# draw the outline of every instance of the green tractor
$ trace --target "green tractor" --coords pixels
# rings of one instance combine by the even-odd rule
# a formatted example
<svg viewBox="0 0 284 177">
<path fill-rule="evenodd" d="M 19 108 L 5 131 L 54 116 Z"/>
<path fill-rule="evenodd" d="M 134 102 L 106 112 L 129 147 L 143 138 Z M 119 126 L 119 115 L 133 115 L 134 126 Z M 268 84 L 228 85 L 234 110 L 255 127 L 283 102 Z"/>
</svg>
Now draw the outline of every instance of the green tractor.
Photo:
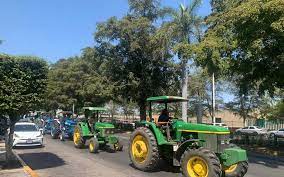
<svg viewBox="0 0 284 177">
<path fill-rule="evenodd" d="M 108 110 L 106 108 L 98 107 L 84 107 L 85 117 L 84 119 L 78 122 L 74 129 L 73 140 L 74 144 L 76 148 L 84 148 L 87 143 L 89 147 L 89 152 L 93 153 L 97 153 L 99 149 L 100 146 L 104 146 L 104 147 L 108 144 L 111 148 L 112 146 L 113 151 L 122 151 L 123 147 L 118 137 L 114 135 L 114 128 L 115 128 L 113 124 L 105 122 L 102 122 L 102 118 L 100 113 L 105 112 Z"/>
<path fill-rule="evenodd" d="M 230 144 L 230 131 L 226 128 L 203 124 L 187 123 L 181 120 L 175 118 L 171 118 L 166 122 L 156 122 L 152 117 L 152 103 L 163 103 L 166 111 L 169 103 L 188 101 L 188 100 L 181 97 L 171 96 L 160 96 L 158 97 L 151 97 L 147 99 L 149 106 L 149 115 L 150 121 L 140 121 L 137 126 L 136 130 L 132 134 L 130 138 L 129 151 L 129 156 L 135 168 L 144 171 L 152 171 L 157 168 L 160 160 L 162 159 L 174 166 L 181 166 L 181 171 L 185 177 L 218 177 L 222 176 L 229 177 L 242 177 L 246 174 L 248 167 L 247 156 L 246 151 Z"/>
</svg>

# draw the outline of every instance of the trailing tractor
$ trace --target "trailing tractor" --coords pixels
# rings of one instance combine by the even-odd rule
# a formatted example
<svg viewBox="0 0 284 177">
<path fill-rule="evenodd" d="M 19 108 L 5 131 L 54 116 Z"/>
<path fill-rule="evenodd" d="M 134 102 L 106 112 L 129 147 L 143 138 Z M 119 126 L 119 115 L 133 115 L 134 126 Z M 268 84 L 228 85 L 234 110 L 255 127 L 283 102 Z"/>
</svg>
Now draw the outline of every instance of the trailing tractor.
<svg viewBox="0 0 284 177">
<path fill-rule="evenodd" d="M 92 153 L 97 153 L 99 149 L 100 145 L 102 147 L 107 147 L 105 146 L 111 147 L 113 151 L 122 151 L 123 147 L 118 137 L 114 135 L 114 132 L 115 128 L 113 124 L 105 122 L 103 122 L 103 119 L 100 113 L 108 111 L 106 110 L 108 109 L 101 107 L 84 107 L 85 117 L 85 118 L 78 122 L 76 126 L 75 127 L 73 137 L 73 141 L 76 148 L 83 148 L 87 144 L 89 148 L 89 152 Z"/>
<path fill-rule="evenodd" d="M 59 113 L 63 115 L 62 116 L 60 119 L 54 119 L 54 120 L 51 126 L 51 136 L 53 139 L 57 139 L 59 137 L 60 140 L 63 141 L 66 139 L 72 139 L 73 137 L 74 128 L 76 125 L 76 119 L 75 121 L 72 117 L 73 113 L 69 111 L 63 111 Z"/>
<path fill-rule="evenodd" d="M 164 160 L 174 166 L 180 166 L 182 172 L 185 177 L 218 177 L 222 176 L 227 177 L 243 177 L 246 173 L 248 169 L 247 155 L 246 151 L 231 144 L 230 143 L 230 133 L 227 128 L 204 124 L 188 123 L 176 118 L 169 117 L 168 121 L 163 122 L 159 120 L 155 121 L 152 116 L 152 103 L 164 104 L 165 110 L 168 110 L 168 103 L 174 103 L 188 101 L 187 99 L 181 97 L 171 96 L 159 96 L 157 97 L 151 97 L 147 99 L 149 116 L 150 121 L 141 121 L 137 124 L 137 128 L 132 134 L 130 138 L 129 151 L 129 155 L 134 167 L 143 171 L 152 171 L 159 167 L 158 166 L 160 160 Z"/>
</svg>

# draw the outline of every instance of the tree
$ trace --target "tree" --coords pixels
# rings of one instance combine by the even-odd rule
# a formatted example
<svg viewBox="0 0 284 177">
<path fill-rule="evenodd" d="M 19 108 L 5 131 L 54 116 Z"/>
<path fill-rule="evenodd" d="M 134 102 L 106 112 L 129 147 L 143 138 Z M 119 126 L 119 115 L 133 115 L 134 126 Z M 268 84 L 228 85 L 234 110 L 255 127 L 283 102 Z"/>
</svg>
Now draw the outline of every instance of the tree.
<svg viewBox="0 0 284 177">
<path fill-rule="evenodd" d="M 199 63 L 203 66 L 213 65 L 217 70 L 224 71 L 224 67 L 228 74 L 239 78 L 238 81 L 241 88 L 242 94 L 247 94 L 252 89 L 257 89 L 260 94 L 264 94 L 268 90 L 272 95 L 277 88 L 283 88 L 284 82 L 283 83 L 284 69 L 283 55 L 284 49 L 284 39 L 283 35 L 284 27 L 284 4 L 282 0 L 236 0 L 232 1 L 226 0 L 212 0 L 213 12 L 207 19 L 208 29 L 202 42 L 198 45 Z"/>
<path fill-rule="evenodd" d="M 20 56 L 16 57 L 7 55 L 0 55 L 0 82 L 1 80 L 0 89 L 0 112 L 1 118 L 9 119 L 9 127 L 10 129 L 9 134 L 6 138 L 6 151 L 8 163 L 11 159 L 14 128 L 15 123 L 19 120 L 21 116 L 31 110 L 36 110 L 43 101 L 43 96 L 46 88 L 47 72 L 47 63 L 39 58 L 26 56 Z"/>
<path fill-rule="evenodd" d="M 62 59 L 53 65 L 52 65 L 49 73 L 49 77 L 47 89 L 47 98 L 46 103 L 48 108 L 54 110 L 60 108 L 66 110 L 71 110 L 73 104 L 78 108 L 80 108 L 87 105 L 91 105 L 95 106 L 102 105 L 108 101 L 111 97 L 112 93 L 112 85 L 108 78 L 103 75 L 101 71 L 102 63 L 96 54 L 96 50 L 92 48 L 85 48 L 81 57 L 73 57 L 66 59 Z"/>
<path fill-rule="evenodd" d="M 199 31 L 201 19 L 197 14 L 196 16 L 196 11 L 199 6 L 201 2 L 200 0 L 195 0 L 187 6 L 181 4 L 179 10 L 173 12 L 173 19 L 169 26 L 171 29 L 172 34 L 170 34 L 175 42 L 175 51 L 180 59 L 181 75 L 181 88 L 182 96 L 186 98 L 188 97 L 188 60 L 195 58 L 191 49 L 190 50 L 192 43 L 198 38 L 193 38 Z M 182 102 L 182 119 L 187 122 L 187 102 Z"/>
<path fill-rule="evenodd" d="M 138 1 L 140 0 L 129 0 L 130 9 L 129 14 L 120 19 L 113 17 L 102 23 L 98 24 L 95 38 L 100 55 L 108 61 L 107 72 L 114 84 L 115 90 L 115 96 L 124 98 L 127 100 L 131 100 L 137 103 L 140 109 L 140 116 L 142 120 L 146 120 L 146 98 L 148 97 L 165 93 L 169 85 L 172 78 L 171 59 L 171 55 L 169 50 L 168 41 L 164 39 L 162 34 L 158 32 L 159 27 L 158 24 L 153 23 L 157 20 L 162 9 L 158 6 L 160 1 L 154 0 Z"/>
</svg>

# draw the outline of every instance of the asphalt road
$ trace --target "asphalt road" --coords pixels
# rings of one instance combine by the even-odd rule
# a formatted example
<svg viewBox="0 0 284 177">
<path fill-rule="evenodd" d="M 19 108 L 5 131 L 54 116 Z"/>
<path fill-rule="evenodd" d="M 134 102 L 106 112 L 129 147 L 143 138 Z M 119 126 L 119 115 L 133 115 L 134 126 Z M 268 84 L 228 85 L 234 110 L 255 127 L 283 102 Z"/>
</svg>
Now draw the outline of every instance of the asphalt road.
<svg viewBox="0 0 284 177">
<path fill-rule="evenodd" d="M 124 151 L 114 153 L 102 151 L 97 154 L 90 154 L 87 149 L 76 149 L 71 141 L 60 142 L 59 140 L 52 140 L 48 134 L 45 138 L 45 146 L 42 148 L 17 148 L 15 150 L 26 163 L 42 177 L 77 177 L 81 176 L 88 177 L 102 177 L 106 176 L 121 177 L 182 177 L 178 168 L 170 167 L 164 164 L 161 165 L 161 169 L 159 169 L 155 172 L 147 173 L 136 170 L 132 167 L 127 154 L 127 145 L 128 143 L 126 135 L 122 137 L 122 142 L 124 145 Z M 284 163 L 271 158 L 267 158 L 249 154 L 249 170 L 246 177 L 282 177 L 284 173 Z"/>
</svg>

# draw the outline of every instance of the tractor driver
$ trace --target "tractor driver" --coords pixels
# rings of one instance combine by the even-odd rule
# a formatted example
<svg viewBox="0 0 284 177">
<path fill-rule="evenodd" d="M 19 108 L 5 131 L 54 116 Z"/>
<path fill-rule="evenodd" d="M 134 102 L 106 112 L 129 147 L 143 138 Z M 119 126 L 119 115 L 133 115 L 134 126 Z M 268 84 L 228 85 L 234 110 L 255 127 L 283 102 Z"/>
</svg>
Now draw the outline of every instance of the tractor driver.
<svg viewBox="0 0 284 177">
<path fill-rule="evenodd" d="M 168 113 L 167 109 L 163 109 L 158 119 L 158 122 L 169 122 L 170 117 L 169 116 L 169 111 Z"/>
</svg>

